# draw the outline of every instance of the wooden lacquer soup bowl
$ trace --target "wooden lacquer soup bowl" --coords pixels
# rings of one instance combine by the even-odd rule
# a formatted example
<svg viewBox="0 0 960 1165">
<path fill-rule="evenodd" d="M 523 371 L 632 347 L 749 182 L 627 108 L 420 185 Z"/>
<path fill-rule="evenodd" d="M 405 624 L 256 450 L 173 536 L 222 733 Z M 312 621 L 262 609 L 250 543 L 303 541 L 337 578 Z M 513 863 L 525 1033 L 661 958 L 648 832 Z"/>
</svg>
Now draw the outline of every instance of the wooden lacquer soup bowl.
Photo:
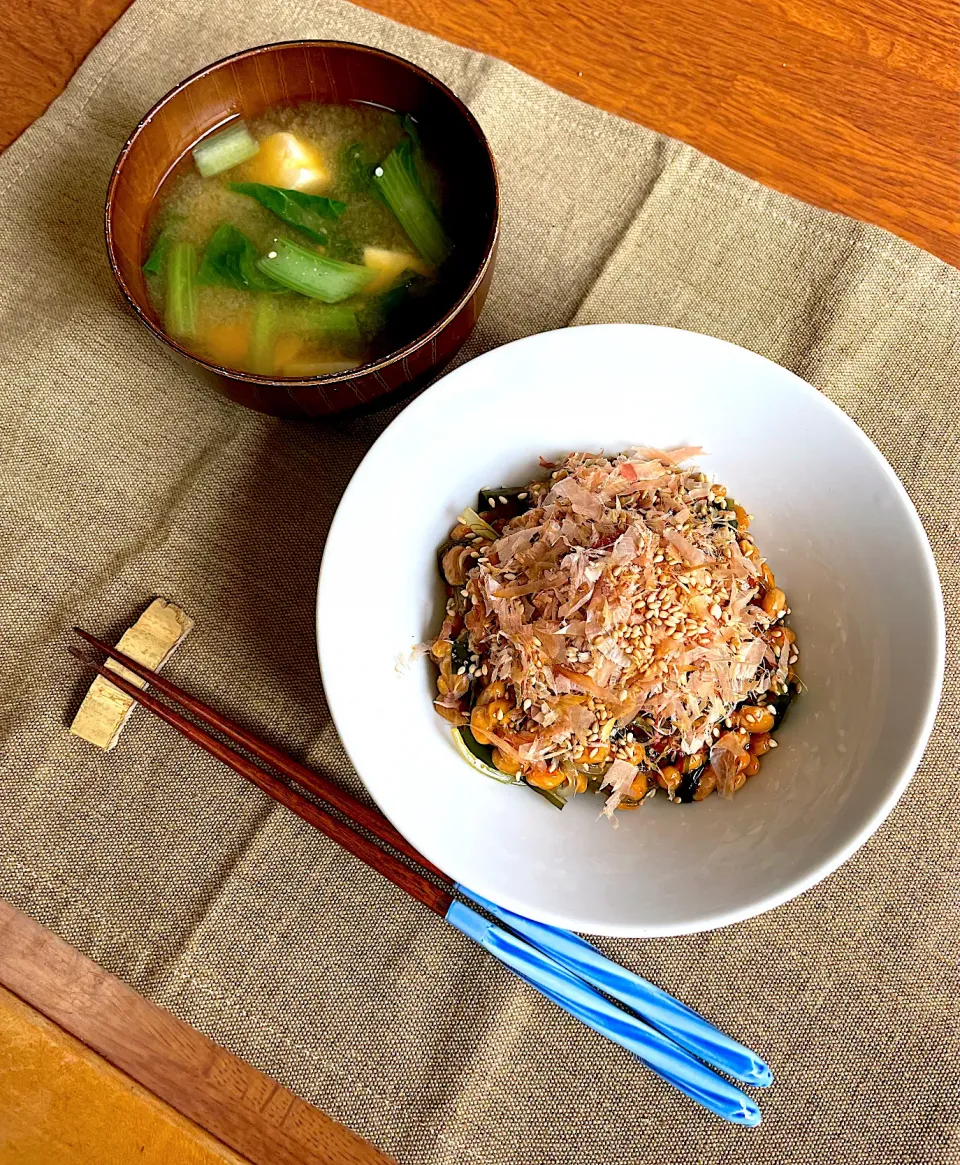
<svg viewBox="0 0 960 1165">
<path fill-rule="evenodd" d="M 494 264 L 499 222 L 499 195 L 495 164 L 484 134 L 468 109 L 446 86 L 417 66 L 394 55 L 365 46 L 331 41 L 295 41 L 252 48 L 210 65 L 171 89 L 141 120 L 120 153 L 108 187 L 105 228 L 109 260 L 120 289 L 142 322 L 162 341 L 209 374 L 219 390 L 243 405 L 271 414 L 318 416 L 409 394 L 436 374 L 456 353 L 474 328 L 485 301 Z M 191 354 L 167 334 L 149 301 L 142 269 L 151 207 L 165 179 L 183 163 L 197 140 L 237 118 L 254 119 L 273 106 L 291 106 L 304 102 L 377 104 L 412 116 L 418 124 L 426 149 L 446 179 L 445 223 L 454 243 L 448 294 L 436 322 L 399 348 L 351 370 L 307 378 L 274 377 L 233 370 Z"/>
</svg>

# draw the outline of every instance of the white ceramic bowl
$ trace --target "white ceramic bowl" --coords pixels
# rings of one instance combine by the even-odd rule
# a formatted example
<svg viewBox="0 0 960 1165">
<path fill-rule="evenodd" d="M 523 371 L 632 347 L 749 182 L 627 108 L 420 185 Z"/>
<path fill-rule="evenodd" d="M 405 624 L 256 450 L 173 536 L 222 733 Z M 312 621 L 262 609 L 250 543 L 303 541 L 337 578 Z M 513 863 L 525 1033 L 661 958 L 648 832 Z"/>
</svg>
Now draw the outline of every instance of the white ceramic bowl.
<svg viewBox="0 0 960 1165">
<path fill-rule="evenodd" d="M 326 545 L 318 596 L 318 641 L 324 682 L 334 719 L 352 761 L 383 812 L 419 850 L 456 880 L 523 915 L 580 931 L 607 935 L 652 936 L 696 932 L 745 919 L 791 899 L 833 871 L 872 834 L 890 811 L 919 763 L 938 705 L 944 658 L 944 622 L 937 570 L 919 518 L 889 464 L 852 420 L 806 382 L 754 353 L 706 336 L 653 326 L 599 325 L 541 334 L 491 351 L 447 375 L 401 413 L 370 450 L 344 494 Z M 438 626 L 444 602 L 434 552 L 479 487 L 527 482 L 538 473 L 538 456 L 585 449 L 615 452 L 632 445 L 702 445 L 708 453 L 698 462 L 756 516 L 752 529 L 791 604 L 806 691 L 794 704 L 761 771 L 736 797 L 678 806 L 658 796 L 635 812 L 620 814 L 618 830 L 599 817 L 601 798 L 579 796 L 561 812 L 524 787 L 503 786 L 471 770 L 455 753 L 446 724 L 433 712 L 434 672 L 429 660 L 396 666 Z"/>
</svg>

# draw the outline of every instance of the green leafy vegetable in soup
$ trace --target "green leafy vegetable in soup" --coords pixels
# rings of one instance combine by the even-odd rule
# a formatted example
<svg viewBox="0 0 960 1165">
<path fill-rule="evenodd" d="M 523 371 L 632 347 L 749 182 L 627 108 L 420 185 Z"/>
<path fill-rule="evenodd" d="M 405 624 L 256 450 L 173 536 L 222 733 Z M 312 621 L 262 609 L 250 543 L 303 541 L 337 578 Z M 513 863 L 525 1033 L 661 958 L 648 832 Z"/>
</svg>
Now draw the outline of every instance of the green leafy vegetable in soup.
<svg viewBox="0 0 960 1165">
<path fill-rule="evenodd" d="M 188 340 L 194 337 L 196 330 L 196 249 L 190 242 L 178 242 L 171 245 L 165 265 L 166 269 L 165 328 L 173 338 Z"/>
<path fill-rule="evenodd" d="M 384 200 L 394 213 L 421 255 L 428 263 L 439 265 L 448 257 L 450 246 L 437 213 L 423 187 L 410 142 L 405 140 L 398 145 L 374 171 L 374 180 Z"/>
<path fill-rule="evenodd" d="M 160 275 L 163 271 L 170 244 L 169 230 L 165 229 L 157 237 L 149 256 L 143 266 L 144 273 L 150 275 Z"/>
<path fill-rule="evenodd" d="M 375 278 L 375 272 L 369 267 L 341 262 L 296 244 L 287 239 L 278 238 L 266 255 L 259 260 L 257 266 L 261 272 L 289 289 L 332 305 L 350 298 L 359 292 Z"/>
<path fill-rule="evenodd" d="M 242 290 L 278 292 L 283 290 L 282 286 L 258 269 L 259 251 L 250 239 L 230 223 L 223 223 L 217 229 L 206 246 L 197 279 L 198 284 L 211 286 L 220 285 Z"/>
<path fill-rule="evenodd" d="M 453 304 L 456 251 L 444 216 L 444 183 L 421 141 L 419 126 L 409 117 L 369 105 L 308 105 L 273 109 L 249 124 L 238 120 L 202 140 L 183 158 L 158 194 L 148 226 L 143 266 L 150 302 L 168 335 L 194 354 L 224 368 L 281 378 L 316 377 L 358 366 L 408 342 Z"/>
<path fill-rule="evenodd" d="M 290 190 L 258 183 L 232 183 L 230 188 L 238 193 L 247 195 L 255 199 L 284 222 L 298 230 L 314 242 L 325 244 L 329 241 L 328 221 L 339 217 L 346 209 L 346 203 L 296 190 Z"/>
</svg>

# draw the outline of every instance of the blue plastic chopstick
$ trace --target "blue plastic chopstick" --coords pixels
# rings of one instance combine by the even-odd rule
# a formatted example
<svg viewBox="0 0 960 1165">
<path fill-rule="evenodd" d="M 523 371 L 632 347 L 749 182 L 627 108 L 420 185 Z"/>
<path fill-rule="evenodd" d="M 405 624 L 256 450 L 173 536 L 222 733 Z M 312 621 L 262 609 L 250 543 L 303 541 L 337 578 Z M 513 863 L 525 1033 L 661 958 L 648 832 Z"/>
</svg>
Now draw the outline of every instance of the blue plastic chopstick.
<svg viewBox="0 0 960 1165">
<path fill-rule="evenodd" d="M 457 885 L 457 890 L 557 962 L 569 972 L 606 994 L 618 999 L 675 1042 L 709 1064 L 736 1079 L 754 1086 L 765 1087 L 773 1083 L 772 1071 L 754 1052 L 722 1033 L 697 1013 L 659 988 L 602 955 L 597 949 L 577 935 L 520 916 L 481 897 L 462 885 Z"/>
<path fill-rule="evenodd" d="M 633 1053 L 665 1080 L 702 1106 L 732 1123 L 753 1127 L 761 1123 L 761 1113 L 754 1101 L 665 1036 L 639 1019 L 611 1003 L 579 978 L 561 966 L 553 957 L 538 950 L 525 940 L 490 921 L 465 904 L 455 900 L 446 913 L 447 921 L 503 963 L 528 983 L 569 1013 L 602 1035 Z"/>
</svg>

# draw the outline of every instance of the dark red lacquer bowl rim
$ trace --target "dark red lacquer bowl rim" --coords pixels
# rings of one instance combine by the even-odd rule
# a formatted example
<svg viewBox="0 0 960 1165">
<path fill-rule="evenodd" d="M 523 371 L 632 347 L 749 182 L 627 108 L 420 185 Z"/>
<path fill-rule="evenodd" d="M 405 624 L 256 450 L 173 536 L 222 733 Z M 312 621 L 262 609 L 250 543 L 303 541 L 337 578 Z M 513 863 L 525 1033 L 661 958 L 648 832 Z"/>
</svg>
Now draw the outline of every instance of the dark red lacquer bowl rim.
<svg viewBox="0 0 960 1165">
<path fill-rule="evenodd" d="M 485 134 L 469 109 L 448 86 L 419 66 L 395 54 L 354 42 L 304 39 L 271 43 L 243 50 L 210 63 L 181 81 L 156 102 L 137 124 L 120 151 L 108 184 L 105 207 L 105 239 L 109 264 L 122 294 L 141 322 L 164 343 L 195 364 L 227 379 L 263 386 L 286 387 L 320 385 L 334 388 L 373 374 L 401 362 L 438 336 L 470 301 L 480 286 L 494 257 L 500 226 L 500 202 L 499 179 L 496 163 Z M 139 136 L 168 102 L 199 79 L 234 61 L 285 48 L 333 48 L 354 50 L 401 65 L 437 89 L 449 99 L 483 148 L 490 167 L 493 191 L 492 217 L 480 264 L 464 291 L 438 321 L 404 346 L 375 360 L 343 372 L 305 378 L 284 378 L 265 376 L 233 369 L 207 360 L 188 351 L 157 325 L 141 307 L 122 274 L 114 249 L 112 219 L 117 186 L 125 160 L 135 146 Z M 178 160 L 171 158 L 171 166 Z"/>
</svg>

